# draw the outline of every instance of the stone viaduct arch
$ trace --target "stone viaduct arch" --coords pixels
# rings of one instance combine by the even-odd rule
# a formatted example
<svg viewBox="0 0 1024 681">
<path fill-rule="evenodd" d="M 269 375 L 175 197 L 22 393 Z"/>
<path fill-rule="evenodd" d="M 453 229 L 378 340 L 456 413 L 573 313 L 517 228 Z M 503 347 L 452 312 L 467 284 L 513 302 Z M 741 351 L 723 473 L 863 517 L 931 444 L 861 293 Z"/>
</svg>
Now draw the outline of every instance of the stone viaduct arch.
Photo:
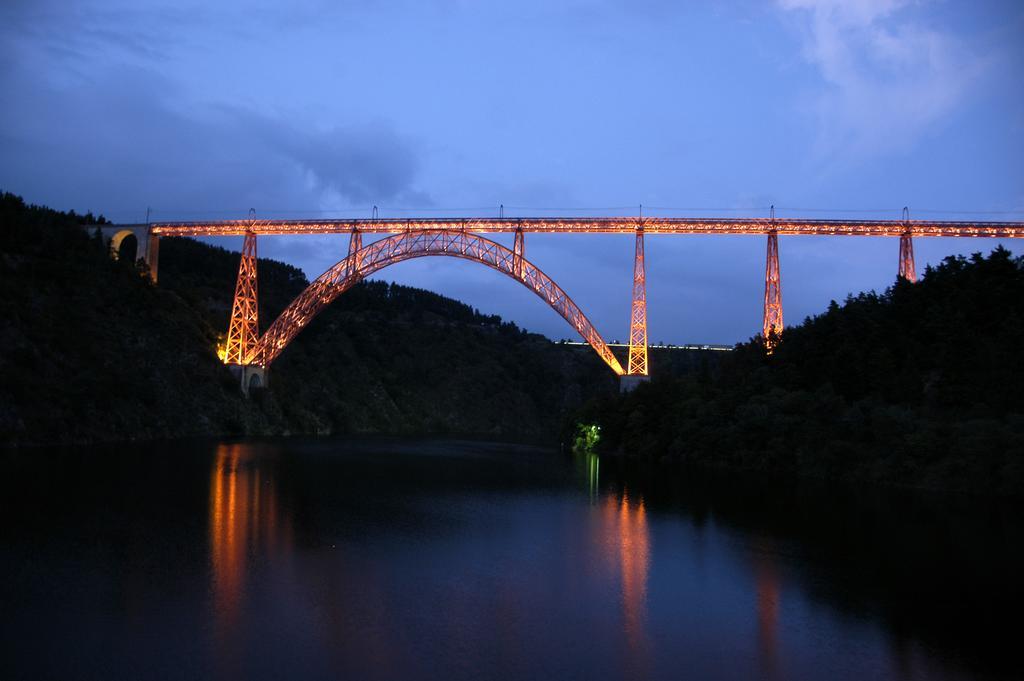
<svg viewBox="0 0 1024 681">
<path fill-rule="evenodd" d="M 135 237 L 137 246 L 133 262 L 143 260 L 149 268 L 150 275 L 154 282 L 157 280 L 158 257 L 159 251 L 159 236 L 151 232 L 150 225 L 142 224 L 136 225 L 100 225 L 87 227 L 90 231 L 94 229 L 99 230 L 103 242 L 108 248 L 112 259 L 118 259 L 122 242 L 130 235 Z"/>
</svg>

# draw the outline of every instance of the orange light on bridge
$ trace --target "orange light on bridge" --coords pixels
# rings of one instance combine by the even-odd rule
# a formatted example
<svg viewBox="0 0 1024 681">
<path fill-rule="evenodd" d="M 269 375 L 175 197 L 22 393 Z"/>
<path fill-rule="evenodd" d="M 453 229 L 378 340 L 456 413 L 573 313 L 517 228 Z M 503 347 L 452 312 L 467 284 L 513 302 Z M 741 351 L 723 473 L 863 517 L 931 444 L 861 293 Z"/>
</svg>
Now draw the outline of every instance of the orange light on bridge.
<svg viewBox="0 0 1024 681">
<path fill-rule="evenodd" d="M 630 330 L 629 342 L 628 367 L 627 376 L 648 376 L 648 370 L 646 275 L 644 241 L 644 229 L 641 225 L 636 231 Z"/>
<path fill-rule="evenodd" d="M 251 231 L 246 233 L 241 256 L 226 345 L 225 356 L 222 361 L 227 364 L 244 365 L 252 363 L 251 356 L 259 336 L 258 321 L 257 265 L 256 235 Z"/>
<path fill-rule="evenodd" d="M 781 285 L 778 251 L 778 235 L 774 232 L 769 232 L 767 242 L 767 256 L 765 280 L 764 312 L 763 321 L 763 335 L 767 353 L 771 354 L 783 330 L 783 315 Z"/>
<path fill-rule="evenodd" d="M 916 237 L 955 237 L 1024 238 L 1024 222 L 871 220 L 832 220 L 747 218 L 742 219 L 667 218 L 634 216 L 630 217 L 590 217 L 568 218 L 534 217 L 512 218 L 467 218 L 332 220 L 242 220 L 195 222 L 164 222 L 151 224 L 151 233 L 162 236 L 241 236 L 250 231 L 259 235 L 338 234 L 351 232 L 392 234 L 444 230 L 474 233 L 578 233 L 633 234 L 641 223 L 648 234 L 733 234 L 764 235 L 773 230 L 782 235 L 816 235 L 898 237 L 907 232 Z"/>
<path fill-rule="evenodd" d="M 546 302 L 574 328 L 616 374 L 621 376 L 624 372 L 617 359 L 591 322 L 565 292 L 549 277 L 522 256 L 521 244 L 519 254 L 502 245 L 474 234 L 454 231 L 436 230 L 399 234 L 374 242 L 351 253 L 320 276 L 282 312 L 261 337 L 256 335 L 255 236 L 250 247 L 247 235 L 247 252 L 251 253 L 251 265 L 243 252 L 228 338 L 227 362 L 268 367 L 307 324 L 331 302 L 364 278 L 390 265 L 417 257 L 434 256 L 456 257 L 481 263 L 517 280 Z"/>
<path fill-rule="evenodd" d="M 764 234 L 768 237 L 763 326 L 766 351 L 771 354 L 784 328 L 778 253 L 778 235 L 811 235 L 900 237 L 899 276 L 915 282 L 912 237 L 959 237 L 1024 238 L 1024 222 L 911 221 L 905 208 L 902 220 L 855 221 L 839 220 L 775 219 L 773 206 L 770 219 L 714 219 L 633 217 L 527 218 L 471 218 L 336 220 L 256 220 L 254 214 L 244 221 L 155 223 L 148 228 L 154 244 L 158 236 L 218 236 L 245 235 L 226 345 L 217 355 L 227 364 L 267 368 L 302 329 L 326 306 L 363 278 L 387 266 L 411 258 L 440 255 L 477 261 L 519 281 L 548 303 L 571 325 L 618 376 L 648 376 L 646 281 L 644 234 Z M 524 233 L 633 233 L 636 237 L 627 371 L 623 368 L 591 322 L 559 286 L 525 257 Z M 323 234 L 349 232 L 349 254 L 314 281 L 260 336 L 258 321 L 256 237 L 260 235 Z M 513 250 L 477 234 L 514 232 Z M 362 248 L 363 232 L 394 234 Z"/>
</svg>

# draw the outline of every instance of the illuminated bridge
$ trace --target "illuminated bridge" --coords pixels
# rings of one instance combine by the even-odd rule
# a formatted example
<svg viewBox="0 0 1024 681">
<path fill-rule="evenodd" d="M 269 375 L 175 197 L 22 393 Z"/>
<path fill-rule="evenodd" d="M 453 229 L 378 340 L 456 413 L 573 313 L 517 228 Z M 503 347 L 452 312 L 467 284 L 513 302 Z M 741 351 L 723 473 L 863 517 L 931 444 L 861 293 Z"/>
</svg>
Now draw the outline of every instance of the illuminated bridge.
<svg viewBox="0 0 1024 681">
<path fill-rule="evenodd" d="M 706 219 L 643 217 L 370 219 L 342 220 L 258 220 L 252 211 L 248 220 L 201 222 L 164 222 L 145 225 L 115 225 L 100 228 L 116 257 L 122 240 L 131 233 L 137 237 L 138 257 L 146 261 L 156 278 L 159 240 L 165 237 L 244 236 L 243 247 L 223 361 L 238 368 L 244 390 L 266 380 L 266 370 L 299 332 L 325 307 L 360 280 L 392 264 L 423 256 L 450 256 L 478 262 L 512 278 L 533 291 L 565 319 L 621 379 L 626 390 L 648 376 L 646 282 L 644 235 L 741 234 L 766 237 L 767 247 L 762 333 L 769 353 L 783 330 L 782 296 L 777 237 L 810 235 L 898 237 L 898 276 L 912 282 L 916 280 L 913 250 L 914 237 L 1024 238 L 1024 222 L 912 221 L 904 208 L 903 219 L 870 221 L 777 219 L 773 216 L 762 219 Z M 585 314 L 557 284 L 526 257 L 525 238 L 526 233 L 631 234 L 635 236 L 631 310 L 627 362 L 624 368 Z M 258 322 L 256 246 L 259 235 L 307 235 L 312 234 L 350 234 L 348 254 L 311 283 L 261 335 Z M 480 234 L 515 234 L 511 249 Z M 363 247 L 363 234 L 389 234 Z"/>
</svg>

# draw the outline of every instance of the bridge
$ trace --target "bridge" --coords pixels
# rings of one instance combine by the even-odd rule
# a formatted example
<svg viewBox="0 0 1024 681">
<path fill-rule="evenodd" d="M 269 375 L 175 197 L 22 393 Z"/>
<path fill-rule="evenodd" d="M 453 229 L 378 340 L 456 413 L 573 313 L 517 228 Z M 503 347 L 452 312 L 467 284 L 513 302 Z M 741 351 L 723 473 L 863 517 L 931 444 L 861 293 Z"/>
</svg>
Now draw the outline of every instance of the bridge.
<svg viewBox="0 0 1024 681">
<path fill-rule="evenodd" d="M 244 239 L 223 361 L 237 369 L 243 390 L 266 383 L 267 368 L 318 313 L 360 280 L 392 264 L 419 257 L 448 256 L 477 262 L 516 280 L 536 294 L 564 318 L 618 377 L 625 391 L 649 377 L 644 235 L 742 234 L 766 238 L 766 258 L 762 329 L 766 351 L 770 353 L 784 330 L 778 237 L 811 235 L 892 237 L 898 239 L 898 276 L 910 282 L 917 281 L 912 239 L 931 237 L 994 238 L 1024 238 L 1024 222 L 933 221 L 911 220 L 906 208 L 900 220 L 775 219 L 773 208 L 769 217 L 761 219 L 718 219 L 643 217 L 363 219 L 333 220 L 261 220 L 251 210 L 249 219 L 199 222 L 162 222 L 143 225 L 113 225 L 100 227 L 114 258 L 127 235 L 136 236 L 137 258 L 147 262 L 155 282 L 161 237 L 240 236 Z M 566 292 L 526 257 L 525 235 L 529 233 L 630 234 L 635 237 L 631 308 L 626 367 L 622 366 L 599 332 Z M 316 279 L 260 335 L 258 318 L 257 239 L 261 235 L 349 234 L 348 254 Z M 514 234 L 512 249 L 486 238 L 481 234 Z M 390 235 L 363 246 L 363 234 Z"/>
</svg>

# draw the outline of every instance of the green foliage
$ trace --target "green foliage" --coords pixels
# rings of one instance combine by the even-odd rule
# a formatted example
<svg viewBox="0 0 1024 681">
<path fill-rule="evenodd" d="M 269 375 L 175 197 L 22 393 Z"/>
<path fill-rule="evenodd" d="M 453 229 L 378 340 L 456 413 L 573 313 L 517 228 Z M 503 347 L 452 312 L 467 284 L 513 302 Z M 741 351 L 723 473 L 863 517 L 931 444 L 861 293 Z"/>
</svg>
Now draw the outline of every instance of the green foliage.
<svg viewBox="0 0 1024 681">
<path fill-rule="evenodd" d="M 601 426 L 594 424 L 587 424 L 581 423 L 576 426 L 575 436 L 573 440 L 572 449 L 575 454 L 590 454 L 594 453 L 600 441 L 600 436 Z"/>
<path fill-rule="evenodd" d="M 1017 494 L 1024 492 L 1024 393 L 1019 382 L 1024 375 L 1024 269 L 1000 247 L 989 256 L 950 257 L 915 284 L 900 281 L 882 294 L 871 292 L 848 297 L 842 305 L 833 302 L 824 313 L 787 330 L 773 354 L 766 356 L 761 338 L 739 345 L 711 371 L 659 378 L 627 395 L 593 401 L 573 419 L 602 424 L 604 449 L 642 458 L 670 458 L 703 466 L 758 470 L 834 479 L 876 481 L 923 487 Z"/>
</svg>

